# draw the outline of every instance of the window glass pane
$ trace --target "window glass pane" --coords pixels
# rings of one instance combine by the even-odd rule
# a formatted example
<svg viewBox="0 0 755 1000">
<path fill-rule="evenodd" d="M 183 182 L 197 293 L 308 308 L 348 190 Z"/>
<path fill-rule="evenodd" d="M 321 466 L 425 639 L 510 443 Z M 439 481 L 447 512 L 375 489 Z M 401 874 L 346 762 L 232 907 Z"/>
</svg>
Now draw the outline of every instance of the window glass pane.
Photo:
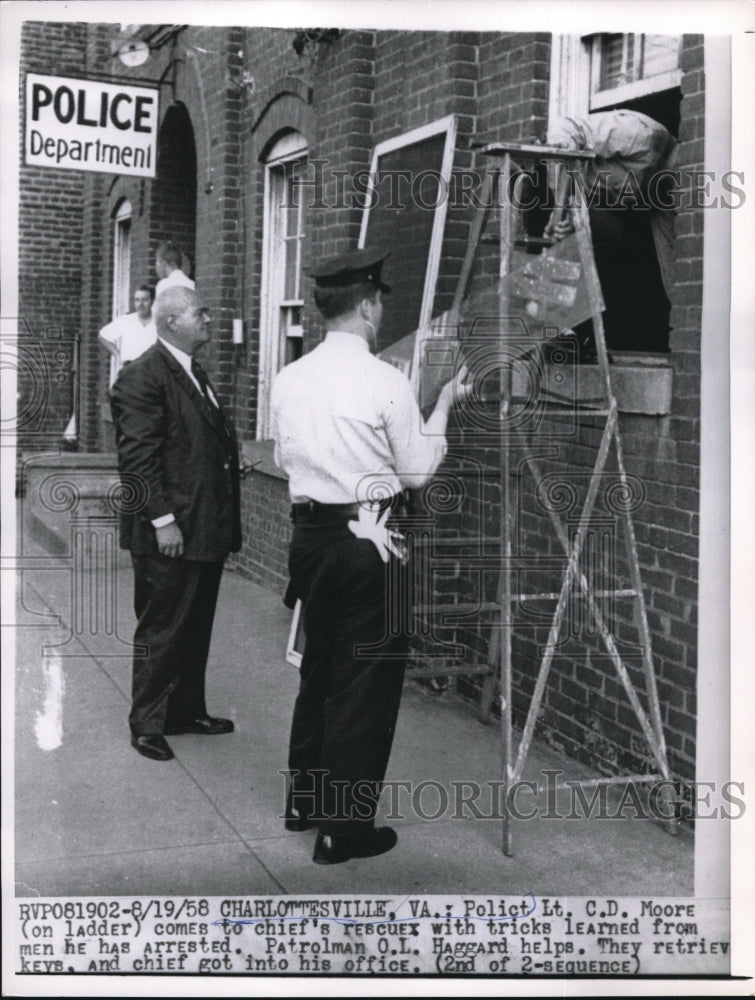
<svg viewBox="0 0 755 1000">
<path fill-rule="evenodd" d="M 294 238 L 285 240 L 285 267 L 284 290 L 283 299 L 288 300 L 296 299 L 298 296 L 298 239 Z"/>
<path fill-rule="evenodd" d="M 130 305 L 129 298 L 130 272 L 130 218 L 123 218 L 116 222 L 114 237 L 113 306 L 113 317 L 129 312 Z"/>
<path fill-rule="evenodd" d="M 301 307 L 281 307 L 280 326 L 283 337 L 283 349 L 282 364 L 286 365 L 301 357 L 303 349 L 303 330 L 301 324 Z"/>
<path fill-rule="evenodd" d="M 303 343 L 301 337 L 296 337 L 292 338 L 287 338 L 285 353 L 285 364 L 289 364 L 294 361 L 300 359 L 303 353 Z"/>
<path fill-rule="evenodd" d="M 298 233 L 300 212 L 300 208 L 299 201 L 302 196 L 302 191 L 293 182 L 293 178 L 291 174 L 286 177 L 285 192 L 285 199 L 283 207 L 285 215 L 285 234 L 289 237 L 294 236 Z"/>
<path fill-rule="evenodd" d="M 646 78 L 677 69 L 679 65 L 680 36 L 652 35 L 643 35 L 643 62 L 641 76 Z"/>
<path fill-rule="evenodd" d="M 303 201 L 307 187 L 302 187 L 299 183 L 305 172 L 305 163 L 298 162 L 286 166 L 286 196 L 285 200 L 286 222 L 285 232 L 287 236 L 301 235 L 303 209 Z"/>
<path fill-rule="evenodd" d="M 593 53 L 598 60 L 597 74 L 593 73 L 593 92 L 603 92 L 674 71 L 679 68 L 680 36 L 658 35 L 604 34 L 599 37 L 599 45 Z"/>
<path fill-rule="evenodd" d="M 614 88 L 633 81 L 635 77 L 634 66 L 634 35 L 612 34 L 602 36 L 600 54 L 600 73 L 598 89 L 602 91 Z"/>
</svg>

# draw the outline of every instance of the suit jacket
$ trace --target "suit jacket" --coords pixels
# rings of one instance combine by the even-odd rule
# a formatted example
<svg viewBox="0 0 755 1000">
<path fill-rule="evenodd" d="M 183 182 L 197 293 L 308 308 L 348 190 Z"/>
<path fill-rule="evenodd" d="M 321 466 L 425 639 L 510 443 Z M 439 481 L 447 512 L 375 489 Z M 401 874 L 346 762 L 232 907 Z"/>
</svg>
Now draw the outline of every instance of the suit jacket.
<svg viewBox="0 0 755 1000">
<path fill-rule="evenodd" d="M 159 341 L 121 371 L 112 389 L 111 403 L 123 492 L 120 522 L 120 545 L 135 554 L 158 554 L 153 520 L 173 512 L 183 535 L 185 560 L 218 561 L 241 546 L 239 465 L 236 435 L 224 413 L 210 405 L 171 353 Z"/>
</svg>

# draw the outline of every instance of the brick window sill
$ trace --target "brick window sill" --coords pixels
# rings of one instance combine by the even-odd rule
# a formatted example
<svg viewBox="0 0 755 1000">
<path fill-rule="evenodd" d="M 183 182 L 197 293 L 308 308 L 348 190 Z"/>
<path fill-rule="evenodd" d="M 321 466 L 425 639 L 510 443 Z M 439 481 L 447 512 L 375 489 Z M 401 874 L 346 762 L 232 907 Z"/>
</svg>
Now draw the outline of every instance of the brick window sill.
<svg viewBox="0 0 755 1000">
<path fill-rule="evenodd" d="M 611 377 L 614 392 L 620 412 L 657 416 L 667 415 L 671 411 L 673 370 L 669 355 L 612 352 Z M 599 365 L 547 365 L 544 373 L 540 397 L 544 402 L 549 398 L 559 401 L 580 401 L 586 404 L 602 396 L 602 379 Z M 514 396 L 528 392 L 527 376 L 514 370 L 513 389 Z"/>
</svg>

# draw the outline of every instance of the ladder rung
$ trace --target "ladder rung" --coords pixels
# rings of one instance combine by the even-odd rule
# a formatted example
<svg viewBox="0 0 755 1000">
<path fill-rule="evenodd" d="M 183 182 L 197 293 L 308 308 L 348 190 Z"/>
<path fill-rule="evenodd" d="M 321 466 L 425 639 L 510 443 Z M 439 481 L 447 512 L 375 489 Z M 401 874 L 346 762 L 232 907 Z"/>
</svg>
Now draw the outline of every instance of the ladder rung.
<svg viewBox="0 0 755 1000">
<path fill-rule="evenodd" d="M 468 613 L 476 611 L 483 613 L 500 611 L 501 605 L 497 602 L 460 602 L 458 603 L 421 603 L 413 606 L 413 611 L 418 614 L 430 612 L 445 613 Z M 531 594 L 520 593 L 511 595 L 510 601 L 519 603 L 543 600 L 558 600 L 561 596 L 560 592 L 543 592 Z M 592 598 L 621 597 L 637 597 L 637 592 L 633 588 L 591 591 L 588 596 Z M 571 592 L 571 596 L 584 599 L 586 595 L 579 588 L 574 587 Z"/>
<path fill-rule="evenodd" d="M 470 148 L 480 153 L 493 156 L 502 156 L 508 153 L 534 157 L 538 159 L 554 159 L 591 160 L 596 158 L 595 150 L 571 150 L 565 148 L 534 144 L 521 144 L 492 142 L 483 144 L 470 143 Z"/>
<path fill-rule="evenodd" d="M 433 536 L 429 537 L 425 535 L 417 538 L 413 540 L 413 544 L 420 546 L 432 545 L 440 547 L 445 545 L 454 546 L 476 543 L 485 543 L 491 545 L 500 545 L 500 539 L 490 536 L 469 536 L 461 538 L 446 538 Z"/>
<path fill-rule="evenodd" d="M 593 779 L 576 779 L 566 780 L 553 786 L 543 785 L 537 785 L 537 792 L 550 791 L 551 787 L 557 792 L 568 789 L 573 783 L 578 783 L 581 788 L 608 786 L 635 783 L 659 782 L 664 778 L 661 774 L 636 774 L 623 776 L 604 777 Z"/>
<path fill-rule="evenodd" d="M 576 586 L 572 588 L 571 596 L 584 598 L 585 596 L 589 596 L 593 598 L 618 597 L 632 597 L 637 596 L 637 592 L 633 589 L 622 589 L 591 591 L 586 595 Z M 511 595 L 511 601 L 524 602 L 542 600 L 557 600 L 561 596 L 559 592 L 544 592 L 535 594 L 515 594 Z"/>
<path fill-rule="evenodd" d="M 584 404 L 573 404 L 565 403 L 561 404 L 551 400 L 542 400 L 545 404 L 545 412 L 554 416 L 569 413 L 579 413 L 591 416 L 608 416 L 611 411 L 607 409 L 594 409 Z"/>
<path fill-rule="evenodd" d="M 416 613 L 429 612 L 446 612 L 469 613 L 477 611 L 482 612 L 499 611 L 499 604 L 496 602 L 460 602 L 458 603 L 425 603 L 414 605 L 413 610 Z"/>
<path fill-rule="evenodd" d="M 551 398 L 546 395 L 542 395 L 535 401 L 538 405 L 542 404 L 545 412 L 550 415 L 572 414 L 576 413 L 591 416 L 608 416 L 611 410 L 602 408 L 596 408 L 598 401 L 596 401 L 595 407 L 590 405 L 589 400 L 570 400 L 562 402 Z M 480 402 L 487 404 L 499 403 L 503 397 L 498 393 L 483 393 L 479 398 Z M 511 396 L 510 402 L 514 404 L 529 403 L 534 401 L 528 397 Z M 599 402 L 603 402 L 602 397 Z"/>
<path fill-rule="evenodd" d="M 408 668 L 406 675 L 409 679 L 414 679 L 420 677 L 428 677 L 461 675 L 465 676 L 476 675 L 490 675 L 495 672 L 491 667 L 483 665 L 477 666 L 467 666 L 459 664 L 451 666 L 434 668 L 430 667 Z"/>
</svg>

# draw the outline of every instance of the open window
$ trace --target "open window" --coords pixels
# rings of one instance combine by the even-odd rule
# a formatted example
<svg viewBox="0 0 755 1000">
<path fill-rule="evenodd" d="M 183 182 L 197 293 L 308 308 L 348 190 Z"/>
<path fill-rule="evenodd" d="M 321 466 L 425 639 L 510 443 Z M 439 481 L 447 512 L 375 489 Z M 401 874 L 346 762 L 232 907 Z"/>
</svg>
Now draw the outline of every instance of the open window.
<svg viewBox="0 0 755 1000">
<path fill-rule="evenodd" d="M 681 96 L 681 36 L 600 33 L 585 36 L 557 35 L 553 37 L 551 64 L 551 84 L 549 108 L 549 137 L 552 124 L 559 116 L 580 115 L 621 107 L 640 111 L 656 119 L 677 136 Z"/>
<path fill-rule="evenodd" d="M 590 62 L 589 111 L 594 111 L 626 104 L 646 96 L 679 87 L 681 76 L 679 65 L 681 44 L 681 36 L 641 34 L 597 34 L 587 40 Z"/>
<path fill-rule="evenodd" d="M 548 141 L 562 140 L 564 132 L 557 122 L 566 117 L 589 123 L 584 131 L 595 139 L 587 145 L 610 158 L 595 162 L 601 166 L 624 165 L 635 181 L 642 170 L 661 169 L 671 164 L 653 149 L 647 153 L 647 164 L 658 157 L 652 168 L 641 164 L 636 151 L 643 143 L 638 129 L 637 146 L 623 158 L 608 129 L 607 116 L 619 112 L 639 112 L 661 125 L 675 138 L 678 134 L 681 98 L 681 36 L 599 33 L 583 36 L 553 36 Z M 673 217 L 663 206 L 669 199 L 656 198 L 653 204 L 624 202 L 623 209 L 591 210 L 593 243 L 606 306 L 605 322 L 608 347 L 620 352 L 667 353 L 669 346 L 670 279 L 673 254 Z M 630 131 L 617 125 L 616 135 Z M 606 137 L 602 147 L 600 136 Z"/>
</svg>

